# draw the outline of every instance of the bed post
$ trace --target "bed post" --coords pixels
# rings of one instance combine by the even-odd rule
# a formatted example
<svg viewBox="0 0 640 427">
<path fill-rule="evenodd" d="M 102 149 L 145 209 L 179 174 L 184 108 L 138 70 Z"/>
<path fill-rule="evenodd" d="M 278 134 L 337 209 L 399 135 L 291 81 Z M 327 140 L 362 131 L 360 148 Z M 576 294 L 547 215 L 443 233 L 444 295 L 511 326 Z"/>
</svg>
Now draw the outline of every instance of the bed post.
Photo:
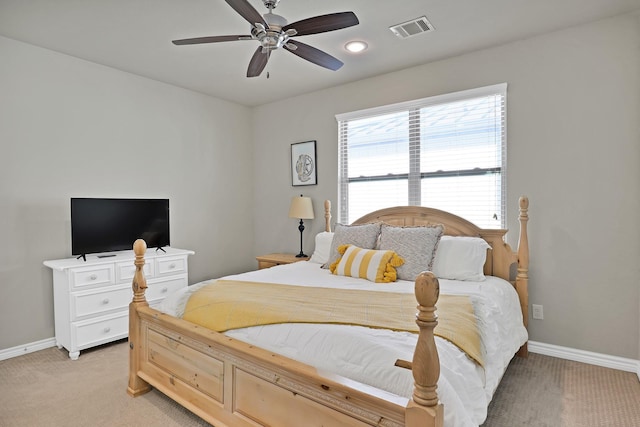
<svg viewBox="0 0 640 427">
<path fill-rule="evenodd" d="M 528 279 L 529 257 L 528 235 L 527 233 L 528 213 L 529 201 L 527 197 L 523 196 L 519 198 L 519 214 L 520 230 L 517 253 L 518 259 L 518 263 L 516 281 L 516 289 L 520 300 L 524 326 L 528 328 Z M 528 347 L 526 342 L 516 354 L 521 357 L 528 357 Z"/>
<path fill-rule="evenodd" d="M 418 302 L 416 318 L 416 322 L 420 329 L 412 364 L 412 371 L 414 379 L 414 391 L 406 410 L 405 423 L 406 427 L 443 427 L 443 405 L 439 403 L 437 392 L 437 384 L 440 373 L 439 359 L 433 332 L 437 324 L 436 305 L 439 295 L 439 281 L 432 272 L 423 272 L 415 280 L 415 294 Z"/>
<path fill-rule="evenodd" d="M 330 225 L 331 217 L 331 201 L 329 200 L 325 200 L 324 204 L 325 214 L 325 231 L 327 232 L 331 232 L 331 223 Z"/>
<path fill-rule="evenodd" d="M 132 283 L 132 287 L 134 295 L 132 301 L 129 306 L 129 346 L 130 350 L 129 357 L 129 379 L 127 393 L 134 397 L 145 393 L 149 391 L 151 387 L 148 383 L 140 378 L 137 374 L 142 356 L 141 351 L 141 328 L 140 319 L 137 312 L 138 307 L 148 306 L 145 296 L 145 291 L 147 287 L 146 280 L 144 276 L 143 269 L 145 262 L 144 255 L 147 248 L 146 241 L 139 239 L 134 242 L 133 248 L 135 255 L 135 259 L 134 264 L 136 269 Z"/>
</svg>

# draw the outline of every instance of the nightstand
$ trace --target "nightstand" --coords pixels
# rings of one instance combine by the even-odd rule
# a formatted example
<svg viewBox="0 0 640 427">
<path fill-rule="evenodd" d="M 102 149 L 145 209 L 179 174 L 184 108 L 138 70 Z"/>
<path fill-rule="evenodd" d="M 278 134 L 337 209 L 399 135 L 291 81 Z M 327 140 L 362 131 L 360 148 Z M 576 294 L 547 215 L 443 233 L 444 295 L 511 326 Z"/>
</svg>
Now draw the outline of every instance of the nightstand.
<svg viewBox="0 0 640 427">
<path fill-rule="evenodd" d="M 259 269 L 269 268 L 277 265 L 288 264 L 297 262 L 301 261 L 305 261 L 309 259 L 309 257 L 297 257 L 293 254 L 277 253 L 272 253 L 265 255 L 257 256 L 258 266 Z"/>
</svg>

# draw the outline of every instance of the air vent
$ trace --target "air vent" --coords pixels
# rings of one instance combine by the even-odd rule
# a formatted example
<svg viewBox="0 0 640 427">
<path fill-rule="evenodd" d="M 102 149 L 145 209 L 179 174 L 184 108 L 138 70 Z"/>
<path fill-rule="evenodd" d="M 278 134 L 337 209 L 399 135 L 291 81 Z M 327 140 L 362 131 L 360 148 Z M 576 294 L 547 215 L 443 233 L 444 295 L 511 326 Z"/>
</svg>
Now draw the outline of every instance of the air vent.
<svg viewBox="0 0 640 427">
<path fill-rule="evenodd" d="M 419 18 L 390 27 L 389 28 L 395 35 L 403 39 L 423 33 L 432 31 L 435 29 L 425 16 Z"/>
</svg>

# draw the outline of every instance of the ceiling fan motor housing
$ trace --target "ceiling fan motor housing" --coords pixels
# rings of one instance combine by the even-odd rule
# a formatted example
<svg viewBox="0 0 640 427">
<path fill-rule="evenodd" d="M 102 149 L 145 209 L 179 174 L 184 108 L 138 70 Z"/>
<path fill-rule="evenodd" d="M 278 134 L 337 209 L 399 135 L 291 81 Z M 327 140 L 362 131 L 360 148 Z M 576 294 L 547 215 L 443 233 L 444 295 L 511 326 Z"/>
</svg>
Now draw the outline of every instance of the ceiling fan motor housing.
<svg viewBox="0 0 640 427">
<path fill-rule="evenodd" d="M 288 40 L 291 35 L 288 31 L 283 33 L 282 28 L 287 25 L 288 21 L 282 16 L 269 12 L 263 16 L 268 26 L 266 29 L 262 24 L 258 23 L 252 29 L 252 34 L 260 41 L 263 51 L 274 50 L 280 48 L 287 43 Z"/>
<path fill-rule="evenodd" d="M 270 12 L 263 15 L 264 21 L 268 24 L 269 28 L 276 30 L 280 30 L 289 23 L 284 17 Z"/>
</svg>

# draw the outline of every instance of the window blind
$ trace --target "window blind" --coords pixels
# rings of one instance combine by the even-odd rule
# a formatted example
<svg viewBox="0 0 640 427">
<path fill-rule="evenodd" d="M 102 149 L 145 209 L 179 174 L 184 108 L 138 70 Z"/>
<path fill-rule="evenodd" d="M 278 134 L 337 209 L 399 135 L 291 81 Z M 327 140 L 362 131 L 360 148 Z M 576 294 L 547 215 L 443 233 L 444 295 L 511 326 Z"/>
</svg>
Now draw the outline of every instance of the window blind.
<svg viewBox="0 0 640 427">
<path fill-rule="evenodd" d="M 506 84 L 491 86 L 338 115 L 339 162 L 338 216 L 341 223 L 350 223 L 368 212 L 387 207 L 406 205 L 428 206 L 452 212 L 484 228 L 504 228 L 506 220 Z"/>
</svg>

